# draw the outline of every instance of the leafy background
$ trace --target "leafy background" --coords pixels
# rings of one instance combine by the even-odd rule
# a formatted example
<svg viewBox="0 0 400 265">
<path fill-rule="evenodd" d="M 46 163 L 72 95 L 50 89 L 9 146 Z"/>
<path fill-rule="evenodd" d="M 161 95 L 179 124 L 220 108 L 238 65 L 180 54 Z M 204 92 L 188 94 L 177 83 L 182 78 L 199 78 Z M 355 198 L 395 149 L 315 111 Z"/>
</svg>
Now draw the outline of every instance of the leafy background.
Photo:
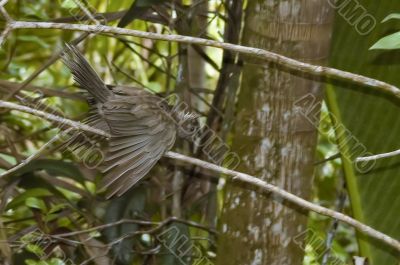
<svg viewBox="0 0 400 265">
<path fill-rule="evenodd" d="M 164 220 L 171 207 L 172 190 L 164 188 L 171 179 L 167 169 L 174 166 L 165 161 L 153 173 L 152 180 L 145 182 L 121 198 L 107 202 L 96 194 L 96 184 L 100 176 L 95 171 L 87 169 L 69 153 L 54 152 L 35 161 L 5 180 L 1 180 L 1 203 L 0 240 L 7 240 L 10 244 L 0 244 L 0 257 L 13 256 L 15 264 L 62 264 L 61 252 L 67 253 L 76 263 L 94 259 L 97 264 L 108 264 L 115 259 L 121 264 L 142 264 L 152 259 L 155 264 L 177 264 L 176 257 L 167 249 L 158 249 L 153 236 L 139 232 L 150 228 L 133 222 L 91 233 L 89 239 L 81 235 L 69 239 L 79 242 L 75 245 L 58 242 L 51 244 L 39 244 L 30 238 L 37 227 L 45 234 L 67 233 L 124 219 L 137 219 L 155 222 Z M 399 157 L 379 161 L 372 171 L 360 175 L 354 170 L 343 170 L 344 165 L 339 158 L 316 165 L 313 192 L 313 202 L 351 214 L 374 227 L 400 239 L 399 198 L 400 181 L 398 173 Z M 143 86 L 152 91 L 164 93 L 166 88 L 175 88 L 179 62 L 176 56 L 179 46 L 163 42 L 151 42 L 136 38 L 118 39 L 101 36 L 91 36 L 83 45 L 85 54 L 103 78 L 109 83 Z M 334 91 L 329 87 L 327 95 L 328 106 L 324 106 L 323 112 L 327 114 L 328 110 L 341 117 L 344 125 L 373 153 L 385 152 L 399 148 L 398 102 L 378 93 L 367 93 L 357 86 L 334 83 Z M 330 62 L 331 66 L 377 78 L 399 86 L 399 51 L 369 51 L 370 47 L 382 37 L 398 31 L 400 24 L 396 19 L 378 25 L 368 36 L 361 36 L 339 15 L 336 20 Z M 0 52 L 0 92 L 3 97 L 41 67 L 63 43 L 71 40 L 80 34 L 53 30 L 19 30 L 10 36 Z M 57 132 L 53 125 L 36 117 L 15 111 L 0 113 L 0 165 L 3 171 L 27 157 L 52 138 Z M 88 105 L 81 99 L 77 99 L 70 74 L 60 62 L 56 62 L 36 78 L 23 94 L 36 98 L 42 103 L 72 119 L 79 119 L 85 115 Z M 334 230 L 334 222 L 328 218 L 310 214 L 309 223 L 310 232 L 304 264 L 321 264 L 325 249 L 317 242 L 324 242 L 329 234 L 336 231 L 330 255 L 347 263 L 358 253 L 357 237 L 353 229 L 341 224 Z M 16 1 L 6 6 L 11 15 L 21 20 L 47 21 L 51 19 L 70 16 L 71 3 L 45 0 L 35 1 Z M 215 257 L 216 249 L 215 235 L 211 232 L 172 222 L 168 227 L 177 227 L 181 233 L 190 237 L 192 242 L 212 261 Z M 361 239 L 361 254 L 370 257 L 375 264 L 396 264 L 399 256 L 378 243 Z M 395 1 L 382 1 L 362 0 L 362 4 L 379 21 L 399 7 Z M 331 135 L 321 134 L 319 140 L 316 161 L 329 157 L 340 151 Z M 88 4 L 102 13 L 132 8 L 132 0 L 112 1 L 93 1 Z M 204 101 L 210 103 L 218 80 L 219 71 L 206 63 L 206 86 L 210 91 L 201 94 Z M 209 14 L 208 36 L 221 41 L 224 28 L 224 18 Z M 166 26 L 136 19 L 126 27 L 134 29 L 166 33 L 172 31 Z M 195 207 L 183 218 L 200 223 L 206 220 L 204 213 Z M 207 47 L 206 52 L 217 66 L 221 65 L 221 51 Z M 216 13 L 227 14 L 220 1 L 210 1 L 210 9 Z M 127 238 L 120 245 L 111 243 L 127 233 L 136 233 L 136 236 Z M 329 115 L 322 115 L 321 127 L 332 127 Z M 356 180 L 356 185 L 351 187 L 347 195 L 344 182 Z M 44 94 L 44 99 L 38 92 L 32 85 L 38 86 Z M 221 186 L 218 192 L 218 205 L 221 205 Z M 136 1 L 138 6 L 146 6 L 147 1 Z M 196 97 L 195 104 L 205 107 L 202 102 Z M 44 260 L 38 260 L 45 255 L 49 256 Z M 32 242 L 25 246 L 20 242 Z M 160 255 L 150 250 L 159 250 Z M 108 246 L 113 250 L 106 252 Z"/>
<path fill-rule="evenodd" d="M 369 50 L 369 48 L 381 38 L 398 30 L 400 25 L 398 21 L 391 20 L 383 24 L 379 23 L 389 14 L 398 7 L 398 3 L 387 1 L 382 2 L 370 1 L 359 1 L 377 21 L 377 25 L 370 34 L 364 36 L 359 34 L 346 20 L 337 17 L 330 63 L 333 67 L 361 74 L 385 81 L 396 86 L 400 86 L 399 71 L 399 65 L 400 53 L 395 50 L 388 51 L 380 50 Z M 399 148 L 398 134 L 400 129 L 398 121 L 399 101 L 377 92 L 365 92 L 365 88 L 352 85 L 335 84 L 335 91 L 329 96 L 336 97 L 336 103 L 339 108 L 339 114 L 345 127 L 366 147 L 368 152 L 375 154 L 392 151 Z M 399 157 L 379 160 L 371 171 L 363 174 L 353 168 L 353 172 L 346 171 L 346 178 L 350 181 L 354 178 L 357 185 L 350 190 L 350 194 L 359 195 L 360 204 L 356 198 L 352 198 L 352 206 L 357 218 L 363 220 L 368 224 L 396 238 L 400 238 L 400 222 L 398 215 L 400 204 L 398 193 L 400 188 L 399 175 Z M 398 259 L 398 254 L 389 252 L 380 243 L 367 241 L 371 244 L 365 244 L 363 250 L 364 255 L 371 257 L 375 264 L 395 264 Z"/>
</svg>

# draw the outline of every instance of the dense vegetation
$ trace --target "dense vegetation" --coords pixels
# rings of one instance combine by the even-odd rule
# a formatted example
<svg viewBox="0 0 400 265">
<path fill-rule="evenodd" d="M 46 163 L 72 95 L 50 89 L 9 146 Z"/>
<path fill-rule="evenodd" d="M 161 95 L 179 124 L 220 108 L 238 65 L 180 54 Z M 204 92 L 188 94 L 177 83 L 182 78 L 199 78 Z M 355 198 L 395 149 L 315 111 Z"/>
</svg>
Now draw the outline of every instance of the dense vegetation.
<svg viewBox="0 0 400 265">
<path fill-rule="evenodd" d="M 165 41 L 119 34 L 51 29 L 14 29 L 5 38 L 0 53 L 0 99 L 75 121 L 80 121 L 87 117 L 89 108 L 84 91 L 76 86 L 70 72 L 59 58 L 67 42 L 76 45 L 107 84 L 139 87 L 162 97 L 177 98 L 201 116 L 202 137 L 189 141 L 178 138 L 173 151 L 252 175 L 314 203 L 348 215 L 396 239 L 400 238 L 399 160 L 396 156 L 379 160 L 366 166 L 354 163 L 356 157 L 398 150 L 398 96 L 350 78 L 327 78 L 313 72 L 296 71 L 281 62 L 219 48 L 173 41 Z M 354 256 L 367 257 L 371 264 L 398 264 L 399 252 L 335 219 L 303 209 L 273 194 L 262 192 L 253 185 L 236 182 L 226 175 L 166 157 L 162 158 L 144 180 L 122 196 L 107 200 L 99 189 L 102 176 L 95 161 L 90 159 L 87 147 L 73 149 L 65 147 L 58 136 L 70 126 L 22 111 L 2 108 L 0 115 L 0 174 L 0 233 L 0 264 L 244 264 L 350 264 Z M 363 10 L 352 7 L 335 8 L 325 3 L 312 4 L 297 0 L 290 4 L 286 1 L 228 0 L 193 1 L 127 0 L 115 1 L 89 0 L 29 1 L 11 0 L 3 7 L 14 20 L 89 25 L 104 25 L 166 35 L 176 34 L 259 48 L 318 65 L 326 65 L 400 86 L 399 65 L 399 14 L 389 15 L 398 6 L 390 1 L 360 0 Z M 357 24 L 367 14 L 379 23 L 386 17 L 384 24 L 376 24 L 370 31 Z M 315 98 L 312 112 L 300 116 L 295 110 L 310 110 L 310 106 L 297 103 L 309 95 Z M 228 153 L 236 154 L 240 162 L 235 166 L 223 156 Z M 96 147 L 105 137 L 89 134 Z M 0 22 L 3 30 L 8 27 L 3 11 Z M 315 115 L 316 121 L 310 123 L 309 115 Z M 7 171 L 20 164 L 17 170 Z"/>
</svg>

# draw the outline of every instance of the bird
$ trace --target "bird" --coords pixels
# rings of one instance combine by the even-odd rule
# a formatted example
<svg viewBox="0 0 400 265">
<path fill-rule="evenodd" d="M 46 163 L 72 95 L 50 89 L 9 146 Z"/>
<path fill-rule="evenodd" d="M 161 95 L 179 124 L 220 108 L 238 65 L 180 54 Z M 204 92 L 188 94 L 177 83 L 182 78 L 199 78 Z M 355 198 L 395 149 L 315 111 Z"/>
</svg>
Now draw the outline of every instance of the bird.
<svg viewBox="0 0 400 265">
<path fill-rule="evenodd" d="M 177 136 L 189 139 L 198 128 L 198 114 L 169 105 L 167 100 L 141 88 L 118 85 L 108 85 L 104 82 L 82 54 L 75 46 L 66 44 L 62 56 L 62 61 L 70 71 L 77 86 L 86 91 L 89 108 L 88 117 L 82 121 L 90 126 L 104 131 L 111 135 L 106 141 L 103 160 L 98 168 L 104 175 L 101 181 L 100 190 L 105 191 L 107 199 L 121 196 L 145 177 L 163 155 L 173 147 Z M 74 141 L 80 141 L 79 137 L 70 140 L 70 144 Z"/>
</svg>

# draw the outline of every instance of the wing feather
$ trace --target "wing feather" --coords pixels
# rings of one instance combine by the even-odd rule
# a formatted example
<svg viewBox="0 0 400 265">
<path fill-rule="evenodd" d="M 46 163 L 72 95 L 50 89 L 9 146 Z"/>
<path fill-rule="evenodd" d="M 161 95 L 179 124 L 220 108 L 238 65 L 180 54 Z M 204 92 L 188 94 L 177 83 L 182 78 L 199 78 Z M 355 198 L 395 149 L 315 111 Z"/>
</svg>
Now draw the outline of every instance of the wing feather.
<svg viewBox="0 0 400 265">
<path fill-rule="evenodd" d="M 164 153 L 170 149 L 175 142 L 176 132 L 175 126 L 163 110 L 158 107 L 162 99 L 141 89 L 134 89 L 127 87 L 111 87 L 107 86 L 76 47 L 67 45 L 62 59 L 71 72 L 78 85 L 89 92 L 88 102 L 90 106 L 89 116 L 84 122 L 93 127 L 109 132 L 112 136 L 108 143 L 108 147 L 102 167 L 105 174 L 102 183 L 103 188 L 107 188 L 107 197 L 120 196 L 144 177 L 158 161 Z M 66 146 L 74 144 L 74 150 L 86 149 L 85 135 L 79 134 L 65 144 Z M 88 144 L 94 143 L 90 140 Z"/>
<path fill-rule="evenodd" d="M 153 104 L 143 104 L 143 102 L 148 102 L 156 98 L 153 95 L 149 96 L 135 96 L 117 97 L 104 104 L 102 111 L 105 119 L 110 129 L 112 137 L 109 141 L 109 145 L 105 160 L 102 166 L 102 171 L 106 174 L 103 178 L 101 187 L 107 191 L 106 197 L 120 196 L 144 177 L 154 166 L 164 153 L 170 149 L 175 142 L 176 132 L 175 126 L 162 110 L 158 106 L 155 101 Z"/>
<path fill-rule="evenodd" d="M 158 160 L 162 155 L 164 150 L 159 149 L 157 153 L 154 154 L 157 159 L 143 159 L 138 163 L 134 163 L 128 171 L 125 171 L 123 176 L 118 181 L 114 182 L 112 186 L 109 187 L 110 192 L 107 197 L 113 196 L 110 194 L 113 193 L 118 193 L 115 195 L 119 196 L 123 194 L 133 186 L 150 171 L 152 167 L 156 164 Z M 115 187 L 116 192 L 112 192 L 114 190 L 113 187 Z"/>
<path fill-rule="evenodd" d="M 134 158 L 138 158 L 136 157 L 144 152 L 143 151 L 144 146 L 148 145 L 150 143 L 146 142 L 139 145 L 136 145 L 131 148 L 126 148 L 128 149 L 123 150 L 123 152 L 115 152 L 112 157 L 108 158 L 108 156 L 105 161 L 107 162 L 108 166 L 108 167 L 103 169 L 103 172 L 106 172 L 112 168 L 118 165 L 120 165 Z"/>
</svg>

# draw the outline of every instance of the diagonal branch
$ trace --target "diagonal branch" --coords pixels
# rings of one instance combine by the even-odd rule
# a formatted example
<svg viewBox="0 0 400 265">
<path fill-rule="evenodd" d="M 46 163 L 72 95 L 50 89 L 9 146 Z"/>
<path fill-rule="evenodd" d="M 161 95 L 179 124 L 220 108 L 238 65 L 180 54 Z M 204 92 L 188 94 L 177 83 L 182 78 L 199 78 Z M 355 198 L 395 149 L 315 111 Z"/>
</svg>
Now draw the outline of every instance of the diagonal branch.
<svg viewBox="0 0 400 265">
<path fill-rule="evenodd" d="M 19 92 L 20 91 L 24 89 L 37 77 L 44 71 L 57 61 L 60 56 L 63 50 L 59 50 L 54 53 L 51 58 L 50 58 L 38 69 L 33 72 L 29 77 L 24 80 L 19 87 L 14 90 L 13 90 L 4 98 L 3 99 L 7 100 L 18 94 Z M 78 44 L 91 34 L 85 32 L 69 43 L 76 46 Z"/>
<path fill-rule="evenodd" d="M 282 198 L 303 208 L 338 220 L 355 228 L 359 231 L 371 237 L 382 241 L 400 251 L 400 242 L 395 239 L 364 224 L 346 215 L 310 202 L 299 197 L 285 190 L 261 180 L 256 177 L 250 175 L 225 168 L 199 159 L 173 152 L 169 152 L 164 156 L 171 158 L 198 166 L 202 168 L 230 176 L 232 179 L 242 183 L 249 184 L 254 187 L 260 188 L 261 190 L 275 194 Z"/>
<path fill-rule="evenodd" d="M 93 134 L 99 135 L 108 138 L 111 136 L 109 134 L 103 131 L 89 126 L 85 124 L 64 118 L 53 114 L 38 110 L 25 106 L 19 105 L 14 103 L 1 100 L 0 101 L 0 108 L 4 108 L 14 110 L 16 110 L 28 113 L 62 125 L 66 125 L 75 129 L 84 131 L 89 132 Z"/>
<path fill-rule="evenodd" d="M 4 5 L 8 3 L 8 0 L 1 0 L 0 3 L 0 12 L 8 24 L 9 23 L 13 21 L 13 20 L 6 10 L 5 11 Z"/>
<path fill-rule="evenodd" d="M 378 154 L 364 157 L 360 157 L 356 158 L 355 162 L 365 162 L 372 161 L 380 159 L 393 157 L 395 156 L 399 156 L 400 154 L 400 149 L 397 150 L 385 153 Z"/>
<path fill-rule="evenodd" d="M 174 217 L 168 217 L 168 218 L 160 222 L 147 221 L 143 220 L 127 219 L 122 219 L 115 222 L 110 223 L 97 226 L 82 230 L 57 234 L 53 235 L 59 237 L 67 237 L 90 233 L 94 231 L 101 230 L 111 227 L 117 226 L 123 224 L 137 224 L 143 226 L 156 226 L 165 225 L 173 222 L 186 224 L 193 227 L 206 231 L 213 234 L 218 234 L 218 231 L 215 230 L 195 222 L 185 220 Z"/>
<path fill-rule="evenodd" d="M 0 14 L 4 17 L 6 24 L 4 29 L 0 35 L 0 48 L 2 44 L 6 39 L 13 29 L 10 24 L 14 21 L 13 20 L 4 7 L 5 4 L 7 4 L 8 0 L 1 0 L 0 3 Z"/>
<path fill-rule="evenodd" d="M 78 100 L 82 101 L 87 99 L 84 96 L 77 93 L 71 92 L 67 92 L 64 88 L 56 89 L 45 87 L 33 85 L 28 84 L 25 88 L 26 90 L 34 92 L 38 92 L 48 97 L 59 97 L 71 99 Z M 21 83 L 14 82 L 0 79 L 0 94 L 3 94 L 12 92 L 19 89 L 21 87 Z"/>
<path fill-rule="evenodd" d="M 373 238 L 383 242 L 400 252 L 400 242 L 397 240 L 385 234 L 346 215 L 310 202 L 299 197 L 285 190 L 261 180 L 256 177 L 243 173 L 222 167 L 199 159 L 172 152 L 167 152 L 164 156 L 187 163 L 222 174 L 226 175 L 239 182 L 244 183 L 265 192 L 269 192 L 275 194 L 289 202 L 311 211 L 336 219 L 353 227 L 359 231 Z M 77 122 L 48 113 L 40 111 L 24 106 L 0 100 L 0 108 L 4 108 L 17 110 L 25 112 L 53 121 L 60 122 L 73 128 L 108 137 L 110 136 L 105 132 Z M 0 176 L 1 177 L 8 174 L 8 170 Z"/>
<path fill-rule="evenodd" d="M 251 56 L 254 56 L 264 61 L 277 64 L 290 70 L 307 73 L 316 76 L 320 76 L 345 81 L 362 85 L 368 87 L 376 89 L 382 92 L 387 93 L 395 97 L 400 98 L 400 90 L 395 86 L 382 81 L 356 74 L 329 67 L 314 65 L 296 60 L 282 55 L 265 50 L 206 39 L 180 35 L 168 34 L 170 35 L 114 27 L 102 25 L 94 25 L 72 24 L 65 23 L 43 22 L 11 21 L 6 24 L 10 30 L 21 29 L 57 29 L 88 32 L 100 34 L 107 34 L 124 35 L 150 39 L 168 41 L 214 47 L 232 51 Z"/>
<path fill-rule="evenodd" d="M 16 172 L 27 165 L 28 164 L 32 161 L 40 157 L 46 150 L 49 147 L 55 142 L 59 140 L 61 135 L 57 133 L 57 135 L 52 138 L 52 139 L 42 146 L 34 153 L 20 163 L 13 167 L 8 170 L 0 175 L 0 178 L 4 178 Z M 70 128 L 66 130 L 65 129 L 64 133 L 67 134 L 72 131 L 73 128 Z"/>
</svg>

